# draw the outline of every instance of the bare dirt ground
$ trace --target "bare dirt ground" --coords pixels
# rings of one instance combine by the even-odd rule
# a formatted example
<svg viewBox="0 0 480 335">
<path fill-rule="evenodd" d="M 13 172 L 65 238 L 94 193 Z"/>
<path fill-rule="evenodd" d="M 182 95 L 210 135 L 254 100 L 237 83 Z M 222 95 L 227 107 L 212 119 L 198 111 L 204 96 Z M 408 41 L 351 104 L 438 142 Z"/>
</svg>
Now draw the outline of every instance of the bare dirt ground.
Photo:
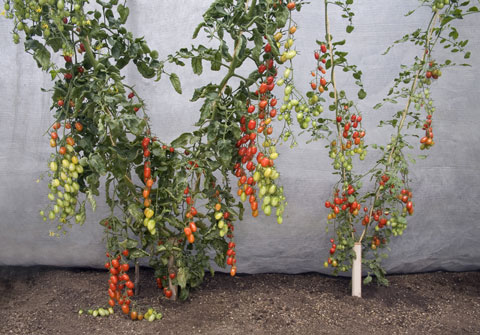
<svg viewBox="0 0 480 335">
<path fill-rule="evenodd" d="M 163 319 L 154 322 L 142 321 L 132 321 L 123 315 L 118 308 L 114 314 L 107 317 L 96 317 L 78 314 L 78 310 L 106 306 L 107 298 L 107 272 L 87 269 L 66 269 L 43 267 L 0 267 L 0 334 L 173 334 L 423 334 L 480 334 L 480 272 L 450 273 L 441 272 L 422 274 L 389 276 L 390 287 L 380 287 L 376 285 L 363 286 L 363 299 L 350 297 L 349 279 L 328 277 L 318 274 L 287 275 L 279 274 L 241 275 L 234 278 L 224 274 L 216 274 L 213 278 L 209 276 L 201 287 L 193 291 L 189 299 L 184 302 L 173 302 L 165 299 L 156 286 L 151 269 L 142 269 L 141 291 L 136 300 L 142 311 L 151 306 L 164 315 Z"/>
</svg>

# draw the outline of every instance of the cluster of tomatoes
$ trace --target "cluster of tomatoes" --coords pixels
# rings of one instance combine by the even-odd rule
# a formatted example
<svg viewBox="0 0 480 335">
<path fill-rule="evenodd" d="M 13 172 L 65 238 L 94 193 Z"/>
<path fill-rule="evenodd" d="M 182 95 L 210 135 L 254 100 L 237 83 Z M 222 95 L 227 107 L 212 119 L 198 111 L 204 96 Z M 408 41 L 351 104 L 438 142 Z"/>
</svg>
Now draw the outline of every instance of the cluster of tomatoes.
<svg viewBox="0 0 480 335">
<path fill-rule="evenodd" d="M 197 231 L 197 227 L 193 219 L 198 213 L 195 207 L 193 206 L 194 202 L 191 196 L 190 195 L 190 190 L 188 186 L 184 189 L 185 201 L 186 202 L 188 207 L 187 208 L 186 218 L 189 222 L 184 228 L 184 232 L 186 237 L 189 242 L 190 243 L 194 243 L 195 239 L 195 235 L 193 234 Z"/>
<path fill-rule="evenodd" d="M 149 148 L 151 141 L 149 137 L 145 137 L 142 141 L 143 155 L 145 160 L 144 165 L 144 169 L 143 173 L 145 186 L 142 193 L 144 200 L 144 225 L 152 235 L 156 235 L 156 223 L 153 217 L 155 213 L 151 207 L 152 201 L 151 203 L 150 192 L 152 187 L 154 183 L 152 176 L 151 167 L 151 163 L 149 158 L 151 154 Z"/>
<path fill-rule="evenodd" d="M 311 74 L 315 79 L 310 82 L 311 89 L 315 91 L 318 88 L 319 93 L 323 93 L 326 90 L 327 82 L 326 78 L 323 76 L 327 73 L 325 69 L 321 63 L 325 64 L 327 59 L 327 48 L 325 44 L 321 44 L 320 50 L 314 51 L 314 57 L 317 62 L 317 66 L 316 70 L 311 72 Z"/>
<path fill-rule="evenodd" d="M 275 186 L 274 180 L 280 176 L 274 166 L 274 160 L 279 157 L 273 141 L 270 137 L 273 133 L 272 121 L 277 115 L 276 105 L 277 101 L 272 92 L 275 87 L 276 70 L 270 44 L 268 42 L 264 47 L 266 63 L 258 65 L 258 72 L 262 75 L 260 84 L 255 94 L 258 98 L 258 104 L 247 103 L 246 112 L 240 119 L 240 129 L 243 134 L 236 144 L 241 161 L 234 166 L 234 172 L 238 180 L 239 189 L 237 193 L 243 201 L 249 200 L 253 218 L 259 215 L 259 208 L 256 186 L 258 185 L 260 198 L 265 197 L 261 207 L 266 216 L 272 214 L 272 207 L 277 209 L 277 222 L 282 223 L 283 219 L 282 215 L 284 206 L 282 202 L 285 198 L 283 194 L 283 188 Z M 264 135 L 262 147 L 257 147 L 258 135 Z"/>
<path fill-rule="evenodd" d="M 76 122 L 73 128 L 69 122 L 65 122 L 65 129 L 62 136 L 58 134 L 61 127 L 61 122 L 55 122 L 50 133 L 50 146 L 56 149 L 56 153 L 52 155 L 52 159 L 49 163 L 52 179 L 48 186 L 50 190 L 48 197 L 52 204 L 48 213 L 48 217 L 51 221 L 57 218 L 61 224 L 66 224 L 74 216 L 77 223 L 83 223 L 85 220 L 85 215 L 77 212 L 76 207 L 78 199 L 77 199 L 80 186 L 77 181 L 79 177 L 84 171 L 83 165 L 86 165 L 86 159 L 79 159 L 74 150 L 75 141 L 73 137 L 73 133 L 79 133 L 83 130 L 83 126 L 80 122 Z M 47 217 L 44 210 L 39 213 L 46 222 Z M 63 100 L 58 100 L 58 107 L 62 108 L 64 104 Z M 62 229 L 63 225 L 58 225 L 58 230 Z M 70 134 L 66 134 L 68 130 Z"/>
<path fill-rule="evenodd" d="M 237 268 L 236 265 L 236 255 L 235 248 L 236 244 L 232 241 L 230 241 L 228 245 L 228 249 L 226 254 L 227 258 L 226 262 L 228 266 L 231 266 L 230 273 L 230 274 L 232 277 L 236 275 Z"/>
<path fill-rule="evenodd" d="M 449 5 L 450 4 L 450 0 L 437 0 L 433 2 L 432 6 L 432 10 L 435 11 L 443 9 L 445 5 Z"/>
<path fill-rule="evenodd" d="M 362 116 L 349 112 L 349 107 L 345 105 L 343 106 L 344 115 L 336 115 L 336 121 L 342 137 L 345 141 L 345 143 L 343 140 L 339 143 L 335 140 L 330 143 L 330 157 L 335 160 L 333 164 L 335 169 L 343 168 L 347 171 L 352 170 L 352 158 L 355 154 L 359 155 L 360 160 L 365 160 L 366 152 L 364 145 L 365 130 L 361 129 Z"/>
<path fill-rule="evenodd" d="M 230 213 L 227 211 L 223 212 L 222 210 L 222 206 L 220 202 L 219 202 L 214 207 L 215 211 L 214 213 L 214 217 L 216 221 L 217 227 L 219 230 L 219 235 L 223 238 L 226 234 L 228 238 L 229 237 L 232 237 L 233 231 L 233 226 L 229 220 L 228 220 L 230 217 Z M 231 234 L 228 234 L 230 229 Z"/>
<path fill-rule="evenodd" d="M 347 191 L 342 193 L 342 197 L 339 196 L 339 191 L 340 190 L 336 189 L 334 194 L 334 198 L 332 202 L 328 201 L 325 202 L 325 208 L 331 208 L 331 213 L 328 214 L 327 219 L 330 220 L 334 219 L 343 211 L 348 211 L 354 216 L 358 215 L 361 208 L 361 204 L 354 199 L 351 203 L 348 198 L 355 194 L 356 190 L 352 185 L 348 185 Z"/>
<path fill-rule="evenodd" d="M 371 247 L 372 250 L 374 250 L 382 244 L 385 244 L 386 242 L 386 240 L 383 236 L 382 238 L 376 235 L 375 234 L 372 238 Z"/>
<path fill-rule="evenodd" d="M 113 308 L 117 302 L 121 306 L 122 312 L 127 315 L 130 311 L 130 307 L 131 302 L 130 297 L 134 296 L 134 284 L 127 273 L 130 267 L 128 263 L 123 259 L 122 255 L 127 258 L 130 252 L 126 249 L 121 252 L 123 253 L 114 257 L 107 253 L 106 255 L 109 261 L 105 263 L 105 268 L 109 270 L 110 274 L 108 282 L 109 286 L 108 291 L 109 298 L 108 304 Z"/>
<path fill-rule="evenodd" d="M 404 210 L 409 213 L 407 214 L 413 215 L 414 210 L 413 206 L 413 202 L 411 201 L 413 196 L 411 191 L 404 189 L 403 188 L 398 196 L 398 199 L 402 201 L 405 205 Z"/>
<path fill-rule="evenodd" d="M 173 293 L 168 284 L 168 280 L 166 275 L 162 276 L 164 277 L 157 277 L 156 280 L 157 286 L 159 289 L 163 289 L 163 292 L 166 298 L 169 299 L 172 297 Z M 175 272 L 171 272 L 169 275 L 169 277 L 171 281 L 175 280 L 176 276 L 176 274 Z M 165 286 L 164 284 L 165 282 Z"/>
<path fill-rule="evenodd" d="M 427 115 L 426 120 L 423 126 L 423 130 L 425 130 L 425 136 L 420 139 L 421 146 L 420 147 L 421 150 L 428 149 L 434 145 L 435 143 L 433 140 L 434 135 L 433 134 L 433 130 L 431 125 L 432 123 L 432 115 L 431 114 Z"/>
</svg>

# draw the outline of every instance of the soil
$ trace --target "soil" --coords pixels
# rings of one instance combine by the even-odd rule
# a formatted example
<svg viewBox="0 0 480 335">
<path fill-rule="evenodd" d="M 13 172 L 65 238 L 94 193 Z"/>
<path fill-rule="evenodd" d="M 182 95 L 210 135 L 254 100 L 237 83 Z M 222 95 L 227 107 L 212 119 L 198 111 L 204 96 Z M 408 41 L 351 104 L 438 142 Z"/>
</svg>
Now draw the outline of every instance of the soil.
<svg viewBox="0 0 480 335">
<path fill-rule="evenodd" d="M 149 306 L 164 314 L 163 320 L 153 321 L 132 321 L 123 315 L 117 307 L 115 313 L 107 317 L 94 317 L 86 314 L 78 315 L 79 310 L 105 306 L 107 301 L 106 283 L 108 275 L 103 271 L 84 269 L 68 269 L 44 267 L 0 267 L 0 334 L 158 334 L 358 334 L 457 334 L 480 333 L 480 272 L 449 273 L 441 272 L 433 273 L 389 276 L 390 286 L 382 287 L 372 284 L 363 287 L 363 299 L 350 297 L 350 281 L 346 278 L 330 277 L 314 273 L 294 275 L 274 274 L 240 275 L 234 278 L 225 274 L 207 275 L 203 285 L 192 292 L 189 300 L 175 302 L 167 300 L 156 286 L 151 269 L 141 269 L 141 291 L 136 300 L 144 310 Z"/>
</svg>

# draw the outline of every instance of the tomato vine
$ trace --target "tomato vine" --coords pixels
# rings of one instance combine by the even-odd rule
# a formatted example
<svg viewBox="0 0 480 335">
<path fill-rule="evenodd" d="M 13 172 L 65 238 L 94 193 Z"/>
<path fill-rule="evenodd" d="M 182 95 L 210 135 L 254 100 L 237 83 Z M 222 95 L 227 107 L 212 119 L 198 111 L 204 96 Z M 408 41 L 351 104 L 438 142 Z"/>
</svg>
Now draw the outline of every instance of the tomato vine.
<svg viewBox="0 0 480 335">
<path fill-rule="evenodd" d="M 335 273 L 351 269 L 354 242 L 360 242 L 367 257 L 363 261 L 370 270 L 364 282 L 370 282 L 374 273 L 380 283 L 386 283 L 385 272 L 380 263 L 391 237 L 402 234 L 407 225 L 407 217 L 414 212 L 413 193 L 408 181 L 409 164 L 405 150 L 413 148 L 406 138 L 419 135 L 406 133 L 405 128 L 422 128 L 426 135 L 420 138 L 420 150 L 434 146 L 432 119 L 435 110 L 429 87 L 441 74 L 442 69 L 455 65 L 452 61 L 437 62 L 433 57 L 436 44 L 471 57 L 452 22 L 479 11 L 467 1 L 420 1 L 421 6 L 431 6 L 433 13 L 427 26 L 405 36 L 394 44 L 410 41 L 423 49 L 411 66 L 404 66 L 384 101 L 373 108 L 404 99 L 406 106 L 389 120 L 380 122 L 395 129 L 387 146 L 369 145 L 382 156 L 366 174 L 354 173 L 354 156 L 365 161 L 367 150 L 362 113 L 336 80 L 336 71 L 350 72 L 358 85 L 357 98 L 364 99 L 367 94 L 361 80 L 363 71 L 347 60 L 348 53 L 341 50 L 346 40 L 334 40 L 330 30 L 329 6 L 338 6 L 347 20 L 346 32 L 353 32 L 353 0 L 325 1 L 325 38 L 318 42 L 309 90 L 305 95 L 295 87 L 294 72 L 296 22 L 293 15 L 308 3 L 303 1 L 265 0 L 214 0 L 193 33 L 194 40 L 201 32 L 213 43 L 180 49 L 161 61 L 143 38 L 137 38 L 124 27 L 130 13 L 125 0 L 97 1 L 95 6 L 84 0 L 4 0 L 5 15 L 14 21 L 13 41 L 19 44 L 21 31 L 25 36 L 25 49 L 54 81 L 51 91 L 54 121 L 48 130 L 50 145 L 54 149 L 49 161 L 49 206 L 41 211 L 42 219 L 57 222 L 56 235 L 67 232 L 73 221 L 82 225 L 86 220 L 86 202 L 94 209 L 102 182 L 110 214 L 99 223 L 104 227 L 107 248 L 105 268 L 111 273 L 108 282 L 108 305 L 120 304 L 123 312 L 135 320 L 138 316 L 131 298 L 138 290 L 139 260 L 145 257 L 154 269 L 157 284 L 167 298 L 187 298 L 190 290 L 202 282 L 207 268 L 213 272 L 211 257 L 221 268 L 228 264 L 232 277 L 237 273 L 235 222 L 242 219 L 247 198 L 253 217 L 275 213 L 278 224 L 282 224 L 286 200 L 275 163 L 279 156 L 276 146 L 280 140 L 295 142 L 292 111 L 302 130 L 310 132 L 313 140 L 327 140 L 334 173 L 340 177 L 325 205 L 330 211 L 326 221 L 334 226 L 335 232 L 326 266 L 332 265 Z M 166 64 L 185 66 L 188 60 L 195 75 L 202 75 L 206 63 L 212 71 L 226 71 L 222 79 L 195 89 L 191 102 L 202 101 L 195 130 L 182 134 L 167 144 L 152 133 L 147 104 L 122 75 L 122 69 L 132 62 L 144 78 L 159 80 L 166 74 L 176 92 L 182 93 L 180 77 L 166 71 Z M 362 182 L 370 176 L 375 189 L 361 193 Z M 134 282 L 127 273 L 133 260 L 135 267 Z M 282 104 L 275 88 L 284 86 Z M 284 123 L 276 132 L 273 127 L 277 119 Z M 277 75 L 281 66 L 285 66 L 282 77 Z M 232 186 L 232 174 L 238 179 Z"/>
<path fill-rule="evenodd" d="M 419 29 L 395 42 L 395 44 L 410 41 L 422 48 L 422 57 L 416 57 L 413 66 L 402 66 L 402 70 L 383 102 L 376 105 L 375 110 L 387 103 L 396 103 L 400 100 L 405 100 L 405 108 L 397 112 L 391 120 L 380 122 L 379 126 L 390 125 L 395 129 L 390 142 L 385 146 L 370 144 L 372 148 L 380 151 L 380 159 L 364 174 L 355 173 L 353 157 L 358 154 L 361 161 L 365 159 L 368 146 L 365 141 L 366 130 L 362 128 L 362 115 L 354 101 L 348 98 L 346 92 L 338 89 L 339 85 L 335 76 L 335 69 L 341 68 L 344 72 L 351 72 L 359 87 L 358 98 L 363 99 L 367 96 L 361 81 L 362 72 L 356 66 L 348 63 L 346 57 L 348 53 L 338 49 L 346 40 L 334 41 L 330 29 L 328 8 L 333 5 L 341 8 L 349 22 L 346 28 L 347 34 L 353 31 L 352 18 L 354 14 L 351 8 L 352 0 L 342 1 L 325 1 L 325 40 L 317 42 L 320 48 L 314 52 L 316 67 L 312 74 L 311 89 L 304 98 L 295 88 L 293 80 L 289 80 L 285 93 L 288 98 L 290 92 L 294 92 L 296 100 L 286 99 L 289 103 L 280 109 L 286 112 L 285 118 L 289 120 L 291 107 L 296 106 L 297 120 L 301 128 L 311 133 L 313 140 L 328 139 L 333 168 L 340 179 L 335 185 L 330 199 L 324 203 L 330 211 L 327 217 L 327 225 L 333 225 L 336 236 L 331 238 L 330 255 L 325 263 L 326 267 L 332 266 L 334 273 L 350 271 L 354 257 L 353 247 L 356 242 L 362 244 L 363 254 L 368 256 L 361 260 L 368 268 L 368 274 L 363 283 L 371 282 L 373 273 L 380 284 L 388 284 L 380 260 L 388 256 L 381 249 L 387 248 L 391 237 L 402 235 L 407 225 L 407 217 L 414 213 L 412 188 L 409 184 L 409 161 L 416 162 L 405 150 L 415 148 L 407 141 L 408 137 L 418 137 L 417 133 L 406 133 L 405 128 L 422 128 L 426 134 L 420 138 L 420 150 L 429 149 L 433 144 L 432 116 L 435 110 L 429 88 L 441 75 L 441 69 L 455 65 L 450 59 L 440 64 L 433 58 L 435 45 L 440 44 L 454 53 L 462 52 L 465 58 L 470 58 L 470 52 L 465 49 L 468 41 L 459 40 L 457 31 L 451 22 L 477 12 L 478 8 L 471 5 L 469 1 L 420 1 L 422 7 L 429 6 L 433 12 L 425 30 Z M 369 177 L 375 182 L 374 190 L 361 193 L 363 181 Z M 332 118 L 326 117 L 322 103 L 328 103 L 328 110 L 334 113 Z M 411 111 L 412 103 L 416 111 Z"/>
</svg>

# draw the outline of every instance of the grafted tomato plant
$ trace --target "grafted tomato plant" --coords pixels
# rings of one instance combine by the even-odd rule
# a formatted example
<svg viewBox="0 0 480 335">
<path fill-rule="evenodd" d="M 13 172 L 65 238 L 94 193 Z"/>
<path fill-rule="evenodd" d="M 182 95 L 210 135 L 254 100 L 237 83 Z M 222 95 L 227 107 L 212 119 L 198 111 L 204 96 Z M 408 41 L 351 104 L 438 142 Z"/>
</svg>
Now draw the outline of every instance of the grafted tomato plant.
<svg viewBox="0 0 480 335">
<path fill-rule="evenodd" d="M 234 235 L 234 222 L 243 216 L 243 206 L 236 198 L 229 181 L 232 171 L 247 182 L 238 183 L 241 201 L 250 196 L 253 216 L 257 216 L 260 199 L 264 197 L 261 207 L 267 216 L 276 208 L 277 221 L 281 224 L 285 197 L 273 162 L 277 157 L 272 125 L 276 113 L 273 93 L 278 49 L 270 44 L 275 33 L 286 25 L 289 10 L 286 3 L 263 1 L 214 1 L 203 17 L 203 21 L 195 31 L 194 38 L 203 29 L 208 36 L 215 36 L 223 41 L 219 47 L 198 46 L 181 50 L 168 57 L 168 62 L 183 66 L 186 59 L 191 59 L 193 71 L 198 75 L 202 74 L 204 61 L 210 63 L 212 72 L 225 67 L 229 70 L 219 84 L 211 84 L 197 89 L 192 100 L 204 100 L 194 132 L 182 134 L 169 144 L 154 136 L 142 97 L 123 79 L 122 70 L 131 61 L 145 78 L 160 78 L 167 74 L 176 92 L 182 93 L 178 75 L 164 71 L 165 61 L 158 60 L 158 52 L 151 49 L 143 38 L 135 38 L 125 25 L 130 12 L 125 2 L 96 0 L 96 6 L 90 6 L 89 1 L 34 1 L 4 0 L 6 16 L 14 21 L 14 43 L 20 42 L 20 34 L 24 34 L 26 51 L 30 52 L 40 67 L 51 74 L 53 80 L 51 113 L 55 117 L 49 132 L 49 144 L 54 150 L 49 163 L 51 180 L 49 184 L 51 205 L 41 212 L 42 217 L 57 223 L 57 230 L 50 233 L 57 236 L 72 226 L 72 219 L 81 224 L 86 221 L 85 205 L 88 198 L 94 210 L 102 181 L 110 214 L 99 223 L 104 227 L 107 250 L 105 267 L 109 272 L 107 301 L 111 308 L 118 303 L 124 313 L 136 319 L 130 306 L 134 290 L 138 291 L 139 259 L 147 257 L 149 266 L 154 267 L 158 286 L 167 298 L 188 298 L 189 289 L 202 283 L 205 269 L 211 268 L 210 259 L 213 251 L 215 262 L 220 266 L 229 265 L 232 277 L 237 271 Z M 251 61 L 257 69 L 246 78 L 242 71 Z M 242 79 L 236 88 L 229 85 L 233 77 Z M 231 46 L 226 41 L 225 32 L 234 41 Z M 241 121 L 248 117 L 248 131 Z M 55 54 L 61 56 L 60 62 L 55 62 Z M 254 105 L 258 106 L 255 114 L 250 108 Z M 136 274 L 129 273 L 134 264 Z M 255 154 L 259 165 L 252 160 Z M 248 165 L 247 171 L 239 165 Z"/>
<path fill-rule="evenodd" d="M 348 97 L 347 92 L 341 89 L 336 77 L 337 71 L 350 72 L 359 88 L 357 95 L 360 100 L 367 96 L 361 81 L 362 73 L 357 66 L 347 62 L 347 52 L 339 50 L 346 40 L 335 41 L 331 32 L 329 17 L 331 6 L 338 6 L 349 20 L 346 30 L 348 34 L 353 31 L 351 0 L 345 1 L 324 1 L 325 39 L 317 41 L 318 47 L 312 54 L 312 77 L 308 85 L 309 90 L 304 97 L 291 78 L 291 62 L 285 71 L 285 103 L 280 107 L 281 117 L 291 123 L 291 112 L 295 110 L 297 120 L 301 128 L 310 132 L 314 140 L 327 139 L 333 170 L 340 180 L 334 185 L 330 199 L 325 200 L 325 206 L 328 210 L 327 224 L 333 226 L 335 235 L 330 241 L 331 245 L 325 267 L 333 266 L 334 273 L 350 271 L 355 254 L 352 250 L 356 242 L 362 244 L 363 263 L 367 265 L 368 275 L 363 282 L 367 283 L 372 280 L 371 274 L 375 275 L 379 283 L 386 284 L 385 271 L 379 262 L 387 255 L 381 250 L 387 247 L 391 237 L 401 235 L 407 226 L 407 217 L 414 214 L 413 188 L 410 184 L 408 156 L 405 151 L 414 147 L 406 141 L 409 136 L 419 136 L 417 130 L 410 134 L 405 131 L 411 127 L 425 131 L 420 140 L 420 149 L 428 149 L 433 146 L 432 116 L 435 110 L 430 93 L 430 86 L 441 77 L 441 69 L 454 64 L 446 59 L 442 64 L 435 60 L 436 51 L 435 46 L 440 43 L 455 53 L 461 52 L 469 59 L 470 53 L 464 49 L 468 41 L 458 40 L 458 33 L 451 22 L 479 11 L 467 1 L 460 3 L 456 1 L 420 1 L 424 5 L 430 6 L 433 12 L 426 27 L 404 37 L 395 43 L 410 41 L 421 48 L 421 56 L 416 58 L 412 66 L 403 65 L 402 70 L 384 101 L 373 108 L 378 109 L 386 103 L 396 103 L 401 100 L 405 101 L 405 107 L 394 114 L 392 119 L 380 122 L 380 126 L 389 125 L 393 128 L 392 140 L 386 145 L 369 144 L 371 148 L 379 150 L 380 159 L 370 168 L 362 168 L 366 173 L 355 173 L 355 155 L 366 164 L 367 144 L 365 137 L 368 133 L 362 123 L 364 117 L 353 99 Z M 368 177 L 374 181 L 374 190 L 362 191 L 363 183 Z M 289 46 L 294 41 L 287 40 L 285 47 L 286 53 Z M 292 27 L 297 25 L 292 21 Z"/>
</svg>

